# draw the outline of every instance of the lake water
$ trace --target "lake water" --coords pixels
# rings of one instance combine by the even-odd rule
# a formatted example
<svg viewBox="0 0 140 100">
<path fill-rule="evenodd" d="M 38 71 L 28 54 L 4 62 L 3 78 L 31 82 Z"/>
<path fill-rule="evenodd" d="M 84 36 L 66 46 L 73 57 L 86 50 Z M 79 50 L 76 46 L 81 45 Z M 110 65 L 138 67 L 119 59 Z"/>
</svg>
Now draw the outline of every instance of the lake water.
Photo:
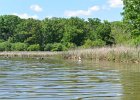
<svg viewBox="0 0 140 100">
<path fill-rule="evenodd" d="M 23 60 L 22 59 L 16 60 L 10 60 L 4 59 L 6 60 L 0 60 L 0 100 L 56 100 L 140 100 L 140 67 L 137 63 L 137 65 L 131 64 L 117 64 L 105 62 L 91 61 L 77 62 L 79 61 L 65 61 L 54 59 L 47 59 L 43 61 L 39 60 L 29 60 L 31 59 Z"/>
</svg>

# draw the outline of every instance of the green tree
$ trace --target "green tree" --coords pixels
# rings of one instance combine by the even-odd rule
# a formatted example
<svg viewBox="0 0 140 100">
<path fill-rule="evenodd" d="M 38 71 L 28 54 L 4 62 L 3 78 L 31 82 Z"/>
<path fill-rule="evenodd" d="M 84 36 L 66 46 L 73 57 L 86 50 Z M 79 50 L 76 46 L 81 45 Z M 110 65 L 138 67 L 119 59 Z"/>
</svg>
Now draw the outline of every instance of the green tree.
<svg viewBox="0 0 140 100">
<path fill-rule="evenodd" d="M 115 40 L 115 43 L 118 44 L 123 44 L 123 45 L 127 44 L 128 40 L 129 42 L 131 38 L 131 30 L 129 28 L 128 24 L 124 23 L 121 21 L 113 21 L 115 22 L 111 22 L 111 36 L 112 34 Z"/>
<path fill-rule="evenodd" d="M 18 17 L 14 15 L 2 15 L 4 16 L 0 16 L 0 39 L 2 39 L 6 41 L 6 39 L 7 41 L 9 37 L 13 36 L 13 35 L 15 32 L 15 30 L 17 26 L 21 21 L 22 20 Z"/>
<path fill-rule="evenodd" d="M 49 19 L 47 18 L 42 21 L 43 33 L 44 40 L 44 44 L 51 43 L 57 43 L 61 42 L 63 35 L 64 31 L 64 27 L 66 23 L 65 22 L 66 19 L 64 18 L 54 18 L 56 17 Z"/>
<path fill-rule="evenodd" d="M 16 33 L 15 33 L 13 38 L 14 42 L 22 42 L 30 44 L 28 45 L 39 44 L 41 47 L 42 45 L 42 37 L 43 39 L 42 34 L 42 29 L 41 22 L 40 20 L 36 20 L 31 18 L 27 19 L 23 19 L 20 24 L 19 23 L 16 29 Z"/>
<path fill-rule="evenodd" d="M 84 45 L 82 46 L 85 48 L 100 47 L 105 45 L 105 42 L 103 40 L 99 39 L 98 39 L 94 41 L 93 41 L 89 39 L 87 40 L 86 40 Z"/>
<path fill-rule="evenodd" d="M 28 45 L 24 43 L 18 43 L 20 42 L 16 43 L 12 43 L 11 50 L 14 51 L 26 51 L 28 46 Z"/>
<path fill-rule="evenodd" d="M 98 27 L 102 24 L 100 19 L 96 18 L 88 18 L 88 25 L 87 30 L 88 28 L 88 34 L 87 32 L 88 36 L 87 39 L 89 39 L 93 41 L 96 41 L 94 40 L 98 39 L 97 32 L 96 32 Z"/>
<path fill-rule="evenodd" d="M 131 33 L 133 37 L 136 37 L 140 35 L 140 0 L 123 0 L 123 4 L 124 4 L 123 10 L 124 10 L 122 14 L 124 19 L 124 23 L 125 22 L 130 25 L 131 30 L 132 29 Z"/>
<path fill-rule="evenodd" d="M 0 51 L 11 51 L 11 43 L 10 43 L 7 41 L 0 43 Z"/>
<path fill-rule="evenodd" d="M 40 49 L 40 45 L 38 44 L 32 44 L 34 45 L 30 45 L 27 49 L 29 51 L 39 51 Z"/>
<path fill-rule="evenodd" d="M 67 50 L 66 46 L 60 43 L 55 43 L 51 44 L 53 43 L 48 43 L 45 47 L 45 49 L 43 50 L 48 51 L 62 51 Z"/>
<path fill-rule="evenodd" d="M 81 19 L 77 17 L 71 17 L 71 18 L 67 20 L 67 24 L 65 26 L 65 31 L 64 36 L 62 40 L 64 42 L 68 42 L 76 44 L 78 46 L 80 46 L 84 44 L 85 39 L 87 35 L 87 31 L 85 26 L 85 22 L 84 19 Z"/>
<path fill-rule="evenodd" d="M 115 43 L 115 41 L 112 35 L 111 34 L 111 25 L 108 21 L 104 21 L 104 23 L 103 23 L 97 27 L 96 33 L 99 40 L 100 39 L 104 41 L 105 41 L 106 45 L 113 45 L 111 44 Z"/>
</svg>

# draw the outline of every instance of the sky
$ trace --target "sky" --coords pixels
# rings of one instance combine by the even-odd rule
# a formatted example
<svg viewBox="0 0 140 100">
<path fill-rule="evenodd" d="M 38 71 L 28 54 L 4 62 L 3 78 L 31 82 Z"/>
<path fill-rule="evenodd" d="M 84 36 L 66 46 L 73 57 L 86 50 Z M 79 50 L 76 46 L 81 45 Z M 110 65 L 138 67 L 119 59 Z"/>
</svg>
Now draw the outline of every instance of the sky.
<svg viewBox="0 0 140 100">
<path fill-rule="evenodd" d="M 41 20 L 47 17 L 49 18 L 54 17 L 62 17 L 66 18 L 73 17 L 78 17 L 86 19 L 89 18 L 98 18 L 102 20 L 116 21 L 120 20 L 118 21 L 122 20 L 122 17 L 120 13 L 122 12 L 123 4 L 121 0 L 0 0 L 0 15 L 16 15 L 22 18 L 26 18 L 24 19 L 31 18 L 39 19 Z"/>
</svg>

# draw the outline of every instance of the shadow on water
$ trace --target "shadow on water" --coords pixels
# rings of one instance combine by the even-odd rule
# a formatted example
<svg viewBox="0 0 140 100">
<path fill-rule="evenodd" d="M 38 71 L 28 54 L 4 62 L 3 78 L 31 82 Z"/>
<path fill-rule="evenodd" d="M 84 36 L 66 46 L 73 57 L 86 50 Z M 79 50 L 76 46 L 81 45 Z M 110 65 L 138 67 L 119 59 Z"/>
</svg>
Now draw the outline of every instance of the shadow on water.
<svg viewBox="0 0 140 100">
<path fill-rule="evenodd" d="M 52 100 L 139 100 L 140 98 L 139 94 L 140 88 L 140 79 L 139 81 L 140 74 L 140 70 L 139 65 L 129 64 L 124 64 L 107 62 L 91 61 L 71 61 L 51 58 L 49 59 L 40 60 L 38 59 L 14 59 L 10 60 L 4 59 L 5 60 L 0 59 L 0 100 L 4 100 L 11 99 L 17 100 L 18 99 L 23 100 L 27 99 L 32 100 L 39 100 L 43 99 Z"/>
</svg>

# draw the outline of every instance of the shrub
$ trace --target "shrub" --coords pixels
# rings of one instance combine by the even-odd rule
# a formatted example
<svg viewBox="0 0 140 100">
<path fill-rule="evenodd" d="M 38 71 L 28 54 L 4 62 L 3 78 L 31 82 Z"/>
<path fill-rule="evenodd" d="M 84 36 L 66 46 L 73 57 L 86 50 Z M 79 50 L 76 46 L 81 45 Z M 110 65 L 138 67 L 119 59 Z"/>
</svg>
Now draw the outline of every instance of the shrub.
<svg viewBox="0 0 140 100">
<path fill-rule="evenodd" d="M 62 51 L 66 50 L 66 48 L 63 44 L 59 43 L 55 43 L 54 42 L 53 47 L 51 51 Z"/>
<path fill-rule="evenodd" d="M 19 43 L 13 43 L 11 49 L 13 51 L 23 51 L 27 50 L 28 45 L 27 44 L 18 42 Z"/>
<path fill-rule="evenodd" d="M 67 44 L 66 42 L 66 47 L 69 48 L 75 48 L 76 46 L 76 44 L 68 42 Z"/>
<path fill-rule="evenodd" d="M 137 47 L 140 46 L 140 36 L 137 37 L 131 40 L 130 44 Z"/>
<path fill-rule="evenodd" d="M 89 39 L 87 40 L 86 40 L 84 45 L 82 46 L 85 48 L 98 47 L 104 46 L 105 44 L 105 42 L 99 39 L 97 40 L 93 41 Z"/>
<path fill-rule="evenodd" d="M 33 44 L 35 45 L 31 45 L 26 49 L 29 51 L 39 51 L 40 49 L 40 45 L 38 44 Z"/>
<path fill-rule="evenodd" d="M 11 43 L 7 41 L 5 42 L 0 43 L 0 51 L 10 51 L 11 49 Z"/>
<path fill-rule="evenodd" d="M 102 40 L 100 39 L 95 40 L 97 41 L 93 41 L 93 46 L 99 46 L 97 47 L 105 46 L 106 43 Z"/>
<path fill-rule="evenodd" d="M 0 39 L 0 43 L 4 42 L 4 40 L 2 39 Z"/>
<path fill-rule="evenodd" d="M 56 43 L 52 44 L 50 43 L 46 45 L 44 49 L 46 51 L 62 51 L 67 50 L 66 46 L 60 43 Z"/>
<path fill-rule="evenodd" d="M 44 51 L 51 51 L 53 47 L 53 44 L 49 43 L 45 46 Z"/>
</svg>

